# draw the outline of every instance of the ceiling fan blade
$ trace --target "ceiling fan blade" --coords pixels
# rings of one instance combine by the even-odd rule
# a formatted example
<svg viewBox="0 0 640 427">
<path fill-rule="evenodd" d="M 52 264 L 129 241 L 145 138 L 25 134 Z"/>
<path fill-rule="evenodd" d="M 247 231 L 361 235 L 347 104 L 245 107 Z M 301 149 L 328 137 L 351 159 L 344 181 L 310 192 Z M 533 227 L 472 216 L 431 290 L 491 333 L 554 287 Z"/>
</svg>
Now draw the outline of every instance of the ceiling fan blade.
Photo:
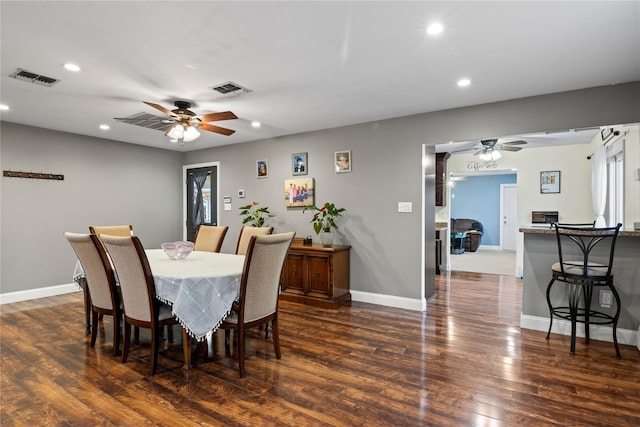
<svg viewBox="0 0 640 427">
<path fill-rule="evenodd" d="M 236 130 L 232 130 L 205 123 L 204 123 L 200 125 L 200 128 L 204 130 L 221 134 L 228 136 L 233 134 Z"/>
<path fill-rule="evenodd" d="M 202 122 L 206 122 L 219 121 L 224 120 L 237 119 L 237 117 L 234 113 L 230 111 L 225 111 L 227 112 L 222 112 L 205 114 L 200 116 L 199 117 Z"/>
<path fill-rule="evenodd" d="M 506 145 L 522 145 L 527 144 L 527 141 L 521 140 L 516 140 L 518 141 L 513 141 L 501 143 L 503 146 Z"/>
<path fill-rule="evenodd" d="M 502 146 L 500 150 L 505 151 L 509 151 L 513 152 L 518 151 L 522 149 L 522 147 L 506 146 Z"/>
<path fill-rule="evenodd" d="M 146 104 L 172 117 L 176 115 L 173 112 L 158 104 L 153 103 L 144 101 L 142 101 Z"/>
</svg>

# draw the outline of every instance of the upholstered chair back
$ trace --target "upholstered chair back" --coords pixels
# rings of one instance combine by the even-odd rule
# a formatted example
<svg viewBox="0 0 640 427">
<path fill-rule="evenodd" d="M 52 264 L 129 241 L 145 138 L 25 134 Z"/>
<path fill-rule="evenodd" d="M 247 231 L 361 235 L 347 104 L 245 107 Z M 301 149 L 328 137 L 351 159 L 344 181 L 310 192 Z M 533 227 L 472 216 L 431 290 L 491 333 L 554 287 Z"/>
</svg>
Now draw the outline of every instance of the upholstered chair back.
<svg viewBox="0 0 640 427">
<path fill-rule="evenodd" d="M 218 226 L 200 225 L 195 236 L 195 245 L 194 250 L 197 251 L 220 252 L 223 241 L 228 229 L 228 226 Z"/>
<path fill-rule="evenodd" d="M 114 226 L 89 226 L 90 232 L 99 236 L 103 234 L 122 237 L 128 237 L 133 235 L 133 230 L 132 225 L 118 225 Z"/>
<path fill-rule="evenodd" d="M 101 235 L 101 239 L 111 258 L 119 280 L 123 303 L 125 316 L 139 321 L 152 322 L 153 318 L 153 309 L 155 293 L 155 286 L 147 258 L 141 243 L 136 236 L 120 237 L 109 235 Z"/>
<path fill-rule="evenodd" d="M 86 277 L 91 299 L 93 305 L 102 309 L 113 310 L 118 301 L 114 301 L 115 281 L 114 272 L 111 266 L 104 250 L 99 240 L 96 235 L 72 233 L 67 232 L 63 234 L 75 252 L 81 264 Z"/>
<path fill-rule="evenodd" d="M 273 227 L 251 227 L 243 226 L 240 233 L 236 250 L 236 255 L 246 255 L 249 242 L 252 236 L 265 235 L 270 235 L 273 231 Z"/>
</svg>

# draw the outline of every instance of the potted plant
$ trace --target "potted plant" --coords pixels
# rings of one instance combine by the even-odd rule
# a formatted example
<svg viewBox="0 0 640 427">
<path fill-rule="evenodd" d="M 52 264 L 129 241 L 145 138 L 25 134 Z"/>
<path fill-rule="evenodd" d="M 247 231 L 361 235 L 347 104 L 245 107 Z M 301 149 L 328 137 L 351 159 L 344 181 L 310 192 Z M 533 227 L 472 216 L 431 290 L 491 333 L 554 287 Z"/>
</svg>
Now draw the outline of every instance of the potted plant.
<svg viewBox="0 0 640 427">
<path fill-rule="evenodd" d="M 264 226 L 265 222 L 265 218 L 270 217 L 274 217 L 276 214 L 271 214 L 268 207 L 262 207 L 258 208 L 259 202 L 254 201 L 250 204 L 239 208 L 241 210 L 240 215 L 244 217 L 242 223 L 244 225 L 255 227 L 260 227 Z"/>
<path fill-rule="evenodd" d="M 338 227 L 335 222 L 342 214 L 347 209 L 343 208 L 337 208 L 334 203 L 325 202 L 323 206 L 319 208 L 315 206 L 306 207 L 303 211 L 303 213 L 308 210 L 314 211 L 314 214 L 311 220 L 315 232 L 320 235 L 320 238 L 323 246 L 331 246 L 333 243 L 333 234 L 331 230 L 333 228 L 337 229 Z"/>
</svg>

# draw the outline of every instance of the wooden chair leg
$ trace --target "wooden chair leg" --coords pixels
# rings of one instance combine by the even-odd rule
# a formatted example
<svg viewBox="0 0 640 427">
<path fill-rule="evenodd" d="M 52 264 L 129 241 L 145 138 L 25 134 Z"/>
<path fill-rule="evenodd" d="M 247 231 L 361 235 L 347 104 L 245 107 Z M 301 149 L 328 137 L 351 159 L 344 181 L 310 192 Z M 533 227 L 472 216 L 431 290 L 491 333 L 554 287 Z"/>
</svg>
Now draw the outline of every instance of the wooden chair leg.
<svg viewBox="0 0 640 427">
<path fill-rule="evenodd" d="M 126 363 L 130 346 L 131 336 L 131 326 L 128 322 L 124 321 L 124 339 L 123 348 L 122 359 L 122 363 Z"/>
<path fill-rule="evenodd" d="M 91 325 L 92 305 L 88 287 L 87 284 L 86 278 L 82 278 L 82 285 L 84 296 L 85 319 L 86 329 L 86 335 L 91 335 Z"/>
<path fill-rule="evenodd" d="M 281 352 L 279 340 L 278 320 L 277 313 L 276 316 L 271 323 L 272 325 L 272 333 L 273 339 L 274 349 L 276 356 L 277 359 L 281 359 Z"/>
<path fill-rule="evenodd" d="M 91 332 L 90 347 L 94 349 L 97 336 L 98 323 L 97 318 L 98 320 L 98 314 L 97 312 L 92 310 L 92 316 L 93 320 L 91 326 Z"/>
<path fill-rule="evenodd" d="M 167 337 L 169 344 L 173 344 L 174 343 L 174 339 L 172 325 L 167 325 Z"/>
<path fill-rule="evenodd" d="M 225 356 L 228 357 L 230 356 L 230 331 L 229 329 L 225 329 Z"/>
<path fill-rule="evenodd" d="M 139 341 L 140 335 L 139 327 L 137 326 L 135 326 L 134 329 L 134 343 L 135 345 L 139 345 L 140 343 L 140 339 Z"/>
<path fill-rule="evenodd" d="M 121 329 L 120 328 L 120 314 L 116 310 L 113 314 L 113 356 L 118 356 L 120 353 Z"/>
<path fill-rule="evenodd" d="M 150 366 L 149 371 L 152 376 L 155 374 L 157 365 L 159 348 L 159 338 L 157 328 L 153 327 L 151 329 L 151 345 Z"/>
<path fill-rule="evenodd" d="M 237 355 L 239 364 L 240 378 L 244 378 L 246 374 L 245 367 L 245 362 L 244 358 L 245 352 L 245 329 L 242 325 L 238 325 L 237 329 L 234 330 L 237 335 L 238 346 L 237 347 L 238 350 Z"/>
</svg>

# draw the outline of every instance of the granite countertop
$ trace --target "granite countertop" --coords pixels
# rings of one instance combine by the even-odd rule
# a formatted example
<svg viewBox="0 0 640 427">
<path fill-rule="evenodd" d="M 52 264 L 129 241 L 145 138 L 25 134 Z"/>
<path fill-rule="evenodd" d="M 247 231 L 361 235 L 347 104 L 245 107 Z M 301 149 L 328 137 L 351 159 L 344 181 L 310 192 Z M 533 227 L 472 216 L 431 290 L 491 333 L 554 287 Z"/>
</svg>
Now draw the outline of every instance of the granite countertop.
<svg viewBox="0 0 640 427">
<path fill-rule="evenodd" d="M 533 234 L 551 234 L 555 235 L 555 230 L 548 225 L 542 224 L 538 226 L 530 225 L 520 227 L 519 230 L 521 232 Z M 626 229 L 621 229 L 618 235 L 628 237 L 640 237 L 640 230 Z"/>
</svg>

